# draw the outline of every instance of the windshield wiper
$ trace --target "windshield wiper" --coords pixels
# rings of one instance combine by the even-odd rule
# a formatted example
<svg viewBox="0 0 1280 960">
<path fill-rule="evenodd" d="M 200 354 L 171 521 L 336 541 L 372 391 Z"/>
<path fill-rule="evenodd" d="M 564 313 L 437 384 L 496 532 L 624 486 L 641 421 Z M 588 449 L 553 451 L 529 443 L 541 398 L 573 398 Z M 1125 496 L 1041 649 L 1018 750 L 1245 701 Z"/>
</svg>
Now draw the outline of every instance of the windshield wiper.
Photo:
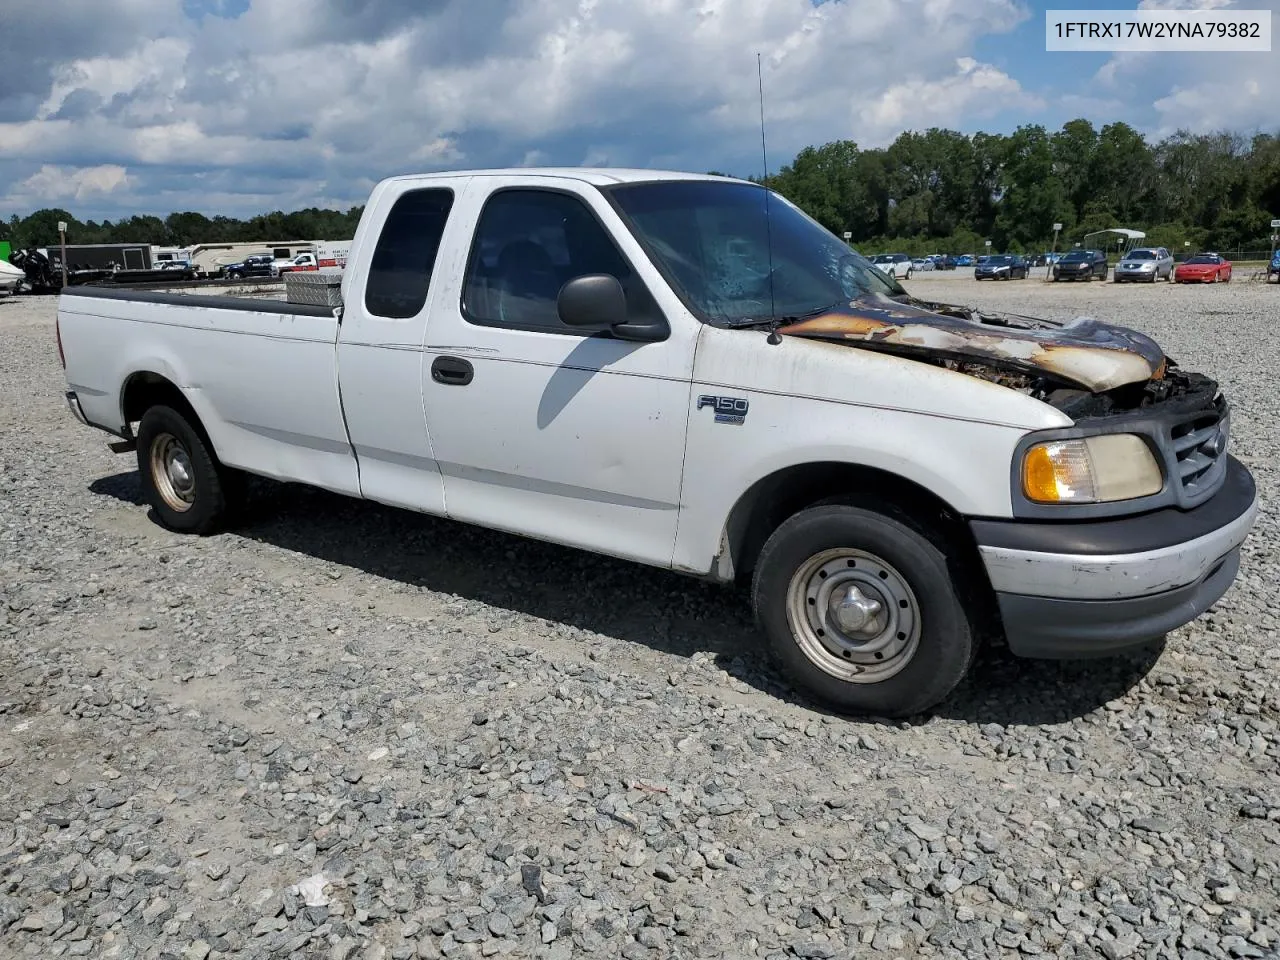
<svg viewBox="0 0 1280 960">
<path fill-rule="evenodd" d="M 818 316 L 835 308 L 849 303 L 852 298 L 841 298 L 835 302 L 814 308 L 810 310 L 781 316 L 759 317 L 741 317 L 725 319 L 721 324 L 725 327 L 731 329 L 747 328 L 757 326 L 765 326 L 775 329 L 781 325 L 798 322 Z"/>
</svg>

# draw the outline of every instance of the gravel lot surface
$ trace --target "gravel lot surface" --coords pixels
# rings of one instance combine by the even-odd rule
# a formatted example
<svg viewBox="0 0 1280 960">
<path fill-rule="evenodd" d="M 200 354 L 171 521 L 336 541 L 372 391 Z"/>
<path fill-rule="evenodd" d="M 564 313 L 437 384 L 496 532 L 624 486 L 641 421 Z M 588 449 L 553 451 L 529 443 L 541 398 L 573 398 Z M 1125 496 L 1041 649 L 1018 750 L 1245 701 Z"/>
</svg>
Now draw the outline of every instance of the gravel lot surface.
<svg viewBox="0 0 1280 960">
<path fill-rule="evenodd" d="M 618 957 L 1274 957 L 1280 954 L 1280 654 L 1275 632 L 1280 603 L 1273 456 L 1280 430 L 1280 288 L 1240 283 L 1199 288 L 914 281 L 914 293 L 1065 318 L 1091 313 L 1152 332 L 1183 365 L 1216 374 L 1235 403 L 1234 450 L 1254 467 L 1265 501 L 1236 586 L 1211 612 L 1151 655 L 1075 664 L 1021 662 L 989 652 L 953 699 L 916 722 L 851 721 L 818 712 L 791 693 L 762 659 L 740 595 L 672 575 L 294 487 L 262 483 L 254 516 L 238 532 L 205 539 L 169 535 L 146 517 L 131 456 L 117 456 L 66 412 L 53 334 L 54 299 L 0 299 L 0 955 L 8 957 Z"/>
</svg>

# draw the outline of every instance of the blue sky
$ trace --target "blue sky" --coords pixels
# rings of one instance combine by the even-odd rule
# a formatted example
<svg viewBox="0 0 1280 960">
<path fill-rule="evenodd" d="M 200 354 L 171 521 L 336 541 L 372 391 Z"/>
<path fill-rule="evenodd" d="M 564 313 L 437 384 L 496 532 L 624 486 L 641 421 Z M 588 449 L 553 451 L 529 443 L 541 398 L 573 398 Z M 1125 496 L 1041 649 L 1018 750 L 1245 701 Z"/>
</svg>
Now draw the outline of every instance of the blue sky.
<svg viewBox="0 0 1280 960">
<path fill-rule="evenodd" d="M 359 204 L 380 176 L 444 168 L 547 164 L 624 165 L 759 172 L 756 51 L 764 55 L 771 163 L 776 168 L 803 146 L 847 138 L 867 147 L 885 145 L 904 130 L 944 127 L 1005 133 L 1026 122 L 1055 127 L 1080 115 L 1099 125 L 1122 119 L 1154 138 L 1179 130 L 1277 131 L 1274 93 L 1280 54 L 1071 54 L 1044 52 L 1044 4 L 1013 0 L 307 0 L 45 0 L 0 27 L 0 58 L 7 82 L 0 86 L 0 217 L 58 205 L 85 219 L 189 209 L 240 216 L 275 209 Z M 1233 0 L 1140 0 L 1144 6 L 1233 6 Z M 1127 9 L 1120 4 L 1072 0 L 1054 8 Z M 1245 0 L 1244 7 L 1277 9 L 1280 0 Z"/>
</svg>

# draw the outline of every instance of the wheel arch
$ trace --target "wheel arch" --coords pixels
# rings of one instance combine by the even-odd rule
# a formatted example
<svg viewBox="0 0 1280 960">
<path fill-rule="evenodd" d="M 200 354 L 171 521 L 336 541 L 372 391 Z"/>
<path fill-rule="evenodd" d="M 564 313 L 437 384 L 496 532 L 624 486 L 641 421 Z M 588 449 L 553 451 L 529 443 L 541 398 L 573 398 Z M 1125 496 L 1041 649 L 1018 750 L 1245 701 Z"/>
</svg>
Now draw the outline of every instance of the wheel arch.
<svg viewBox="0 0 1280 960">
<path fill-rule="evenodd" d="M 183 391 L 166 375 L 149 370 L 138 370 L 126 377 L 121 387 L 120 408 L 124 431 L 133 436 L 132 424 L 139 422 L 148 408 L 158 405 L 169 406 L 186 417 L 212 453 L 214 446 L 201 417 Z"/>
<path fill-rule="evenodd" d="M 749 581 L 766 540 L 783 522 L 800 511 L 821 503 L 840 502 L 881 508 L 934 542 L 948 558 L 948 565 L 957 584 L 975 606 L 975 622 L 999 632 L 998 607 L 976 543 L 964 516 L 936 493 L 917 482 L 884 469 L 840 462 L 818 461 L 781 468 L 755 482 L 739 498 L 730 511 L 722 532 L 721 553 L 714 571 L 717 578 L 742 584 Z"/>
</svg>

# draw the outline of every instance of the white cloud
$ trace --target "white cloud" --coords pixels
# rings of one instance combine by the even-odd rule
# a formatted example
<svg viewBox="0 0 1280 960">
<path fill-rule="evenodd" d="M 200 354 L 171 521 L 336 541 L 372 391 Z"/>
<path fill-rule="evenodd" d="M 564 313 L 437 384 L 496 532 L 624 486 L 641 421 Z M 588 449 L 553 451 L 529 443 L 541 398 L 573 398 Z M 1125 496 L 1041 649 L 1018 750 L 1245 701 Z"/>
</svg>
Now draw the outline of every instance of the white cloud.
<svg viewBox="0 0 1280 960">
<path fill-rule="evenodd" d="M 956 70 L 950 75 L 931 80 L 913 80 L 895 84 L 871 102 L 855 110 L 861 126 L 871 132 L 871 139 L 878 143 L 887 143 L 906 127 L 919 128 L 952 123 L 957 116 L 980 118 L 1011 109 L 1030 111 L 1043 109 L 1044 101 L 1023 91 L 1018 81 L 991 65 L 980 63 L 969 56 L 956 59 Z"/>
<path fill-rule="evenodd" d="M 36 112 L 36 120 L 46 120 L 58 113 L 72 93 L 85 90 L 105 102 L 117 96 L 137 94 L 146 87 L 155 86 L 146 96 L 133 98 L 133 102 L 144 102 L 154 106 L 171 106 L 179 100 L 184 83 L 183 72 L 189 49 L 189 43 L 176 38 L 163 38 L 144 42 L 136 51 L 122 57 L 98 57 L 73 61 L 56 68 L 52 90 Z"/>
<path fill-rule="evenodd" d="M 235 175 L 275 178 L 279 198 L 363 200 L 364 183 L 384 175 L 456 165 L 575 162 L 733 169 L 734 161 L 755 167 L 758 150 L 756 52 L 762 52 L 771 154 L 785 160 L 803 145 L 845 137 L 879 145 L 907 127 L 968 125 L 997 111 L 1033 111 L 1041 105 L 1011 76 L 972 57 L 979 38 L 1012 29 L 1028 15 L 1020 0 L 758 0 L 449 0 L 428 6 L 417 0 L 311 1 L 304 17 L 288 4 L 258 0 L 237 20 L 204 18 L 99 55 L 75 57 L 57 67 L 37 109 L 23 119 L 0 124 L 0 184 L 6 165 L 127 166 L 138 190 L 119 199 L 203 208 L 218 191 L 193 187 L 185 200 L 172 172 L 209 170 L 233 196 Z M 225 212 L 255 212 L 263 195 L 257 186 Z M 149 192 L 145 184 L 162 176 L 171 187 Z M 17 199 L 0 185 L 0 205 L 16 205 Z"/>
<path fill-rule="evenodd" d="M 125 168 L 117 165 L 106 165 L 78 168 L 43 165 L 38 171 L 17 184 L 16 194 L 40 202 L 78 201 L 126 189 L 133 183 Z"/>
<path fill-rule="evenodd" d="M 1273 94 L 1277 72 L 1275 51 L 1238 53 L 1216 52 L 1169 53 L 1163 52 L 1126 52 L 1113 54 L 1093 77 L 1100 96 L 1126 105 L 1126 118 L 1152 138 L 1161 138 L 1182 129 L 1197 133 L 1214 132 L 1226 129 L 1239 132 L 1274 131 L 1278 125 Z M 1254 0 L 1242 5 L 1232 0 L 1140 0 L 1139 9 L 1271 9 L 1274 27 L 1279 22 L 1280 0 Z"/>
</svg>

